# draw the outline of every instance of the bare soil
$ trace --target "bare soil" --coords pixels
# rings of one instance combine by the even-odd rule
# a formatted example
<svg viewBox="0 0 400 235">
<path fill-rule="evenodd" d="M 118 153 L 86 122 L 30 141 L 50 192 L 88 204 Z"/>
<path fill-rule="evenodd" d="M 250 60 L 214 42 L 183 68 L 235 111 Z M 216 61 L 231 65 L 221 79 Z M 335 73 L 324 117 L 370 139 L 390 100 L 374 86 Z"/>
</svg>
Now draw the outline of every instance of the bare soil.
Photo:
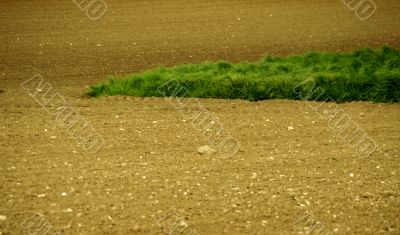
<svg viewBox="0 0 400 235">
<path fill-rule="evenodd" d="M 339 0 L 244 1 L 224 0 L 150 1 L 106 0 L 109 8 L 103 18 L 93 22 L 71 1 L 27 1 L 1 0 L 0 12 L 0 234 L 29 234 L 37 226 L 26 220 L 36 213 L 50 225 L 52 233 L 73 234 L 164 234 L 186 228 L 183 234 L 195 231 L 200 234 L 296 234 L 317 233 L 317 228 L 325 234 L 400 234 L 400 157 L 400 106 L 396 104 L 377 104 L 362 102 L 340 104 L 339 108 L 349 115 L 380 147 L 370 157 L 361 157 L 331 130 L 326 121 L 310 108 L 318 104 L 307 102 L 275 100 L 254 103 L 238 100 L 200 100 L 203 106 L 218 117 L 219 122 L 239 141 L 241 149 L 233 158 L 225 159 L 216 154 L 206 156 L 197 154 L 197 148 L 208 142 L 171 104 L 160 98 L 139 98 L 123 97 L 89 98 L 85 96 L 88 86 L 104 80 L 107 75 L 131 73 L 163 65 L 167 66 L 208 60 L 253 61 L 266 54 L 287 55 L 313 50 L 334 51 L 348 51 L 366 46 L 376 48 L 384 44 L 400 48 L 400 3 L 396 0 L 376 0 L 377 12 L 369 20 L 361 21 Z M 59 92 L 76 111 L 90 123 L 105 140 L 104 148 L 94 154 L 84 151 L 54 119 L 20 87 L 21 83 L 38 73 Z M 166 223 L 166 217 L 179 222 L 175 229 L 173 223 Z"/>
</svg>

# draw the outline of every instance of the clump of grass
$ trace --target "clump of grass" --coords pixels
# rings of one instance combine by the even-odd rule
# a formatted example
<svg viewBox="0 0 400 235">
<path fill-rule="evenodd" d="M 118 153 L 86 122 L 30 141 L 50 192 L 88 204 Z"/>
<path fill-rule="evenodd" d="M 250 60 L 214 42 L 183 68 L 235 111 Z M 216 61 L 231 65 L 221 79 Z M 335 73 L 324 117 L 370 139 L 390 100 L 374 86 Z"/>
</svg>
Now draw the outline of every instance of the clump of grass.
<svg viewBox="0 0 400 235">
<path fill-rule="evenodd" d="M 255 63 L 246 62 L 235 64 L 223 62 L 182 65 L 170 68 L 160 68 L 122 77 L 111 77 L 101 84 L 90 87 L 89 96 L 110 96 L 114 95 L 158 97 L 174 95 L 172 90 L 162 84 L 175 79 L 189 91 L 180 95 L 187 97 L 233 99 L 242 99 L 254 101 L 269 99 L 303 99 L 323 101 L 330 98 L 338 102 L 353 101 L 399 102 L 400 96 L 400 51 L 386 46 L 378 50 L 364 49 L 355 51 L 351 53 L 308 53 L 303 55 L 287 57 L 280 57 L 268 56 Z M 310 92 L 317 87 L 322 92 Z"/>
</svg>

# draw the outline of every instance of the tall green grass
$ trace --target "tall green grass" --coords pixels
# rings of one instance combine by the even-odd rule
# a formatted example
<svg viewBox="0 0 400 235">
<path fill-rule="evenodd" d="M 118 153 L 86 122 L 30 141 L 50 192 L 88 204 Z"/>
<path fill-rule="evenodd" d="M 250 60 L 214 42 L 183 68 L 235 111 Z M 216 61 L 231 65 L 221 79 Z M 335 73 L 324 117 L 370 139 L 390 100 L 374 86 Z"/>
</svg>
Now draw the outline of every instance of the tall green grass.
<svg viewBox="0 0 400 235">
<path fill-rule="evenodd" d="M 223 62 L 182 65 L 170 68 L 161 68 L 121 77 L 111 77 L 106 81 L 98 85 L 91 86 L 88 94 L 92 96 L 109 96 L 116 95 L 148 97 L 153 96 L 157 97 L 175 95 L 179 96 L 204 98 L 242 99 L 255 101 L 269 99 L 299 99 L 318 100 L 322 101 L 330 98 L 338 102 L 351 101 L 398 102 L 400 98 L 400 51 L 386 46 L 378 50 L 364 49 L 355 51 L 351 53 L 318 53 L 314 52 L 296 56 L 286 57 L 278 57 L 268 56 L 257 62 L 253 63 L 246 62 L 235 64 Z M 166 85 L 171 80 L 177 80 L 188 92 L 179 94 L 174 93 L 174 89 Z M 312 92 L 317 88 L 322 92 Z"/>
</svg>

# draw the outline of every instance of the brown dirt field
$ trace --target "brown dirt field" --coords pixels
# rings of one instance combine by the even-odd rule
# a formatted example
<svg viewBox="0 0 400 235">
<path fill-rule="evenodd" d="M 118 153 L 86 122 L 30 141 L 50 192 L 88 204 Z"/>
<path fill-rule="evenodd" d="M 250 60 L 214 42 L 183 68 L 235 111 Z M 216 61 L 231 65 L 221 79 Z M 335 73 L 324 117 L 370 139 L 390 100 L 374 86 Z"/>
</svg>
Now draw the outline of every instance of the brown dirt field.
<svg viewBox="0 0 400 235">
<path fill-rule="evenodd" d="M 198 234 L 306 234 L 315 222 L 323 234 L 400 234 L 400 181 L 399 177 L 400 153 L 400 104 L 347 103 L 338 105 L 379 145 L 379 151 L 363 159 L 345 144 L 311 108 L 316 103 L 276 100 L 253 103 L 237 100 L 199 100 L 205 107 L 218 116 L 220 122 L 241 144 L 240 152 L 231 159 L 223 159 L 218 155 L 204 156 L 197 154 L 197 147 L 207 144 L 207 140 L 164 99 L 119 97 L 91 99 L 84 96 L 88 85 L 97 83 L 110 74 L 125 74 L 159 66 L 222 59 L 233 61 L 255 60 L 266 54 L 286 55 L 312 50 L 347 51 L 366 46 L 376 48 L 385 43 L 400 48 L 400 3 L 396 0 L 376 0 L 377 10 L 375 15 L 367 21 L 361 21 L 339 0 L 244 1 L 228 0 L 147 1 L 107 0 L 108 9 L 103 19 L 92 21 L 70 1 L 26 1 L 2 0 L 0 6 L 0 220 L 0 234 L 33 234 L 34 227 L 28 227 L 26 220 L 36 213 L 51 226 L 51 233 L 74 234 L 165 234 L 167 227 L 160 227 L 160 219 L 173 212 L 182 217 L 176 229 L 187 228 L 182 235 L 196 230 Z M 21 83 L 36 74 L 41 74 L 96 130 L 105 140 L 105 146 L 95 154 L 87 153 L 71 139 L 63 128 L 20 87 Z M 177 229 L 170 234 L 179 234 Z"/>
</svg>

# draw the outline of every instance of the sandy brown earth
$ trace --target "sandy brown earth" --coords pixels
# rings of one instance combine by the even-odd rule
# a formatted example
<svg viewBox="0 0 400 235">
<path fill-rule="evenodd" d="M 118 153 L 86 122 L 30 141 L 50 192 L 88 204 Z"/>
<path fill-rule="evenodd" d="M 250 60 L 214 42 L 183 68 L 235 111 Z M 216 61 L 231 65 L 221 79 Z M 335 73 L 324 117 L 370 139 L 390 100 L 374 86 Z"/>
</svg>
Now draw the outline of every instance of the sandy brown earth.
<svg viewBox="0 0 400 235">
<path fill-rule="evenodd" d="M 400 157 L 400 108 L 399 104 L 346 103 L 338 106 L 376 142 L 379 149 L 370 156 L 361 157 L 331 130 L 326 120 L 312 109 L 317 103 L 275 100 L 253 103 L 237 100 L 199 100 L 202 105 L 217 116 L 219 121 L 240 144 L 240 150 L 233 158 L 223 159 L 218 153 L 208 156 L 198 155 L 197 148 L 208 143 L 183 115 L 164 99 L 115 97 L 91 99 L 84 96 L 88 85 L 97 83 L 110 74 L 123 74 L 164 65 L 224 59 L 232 61 L 255 60 L 266 54 L 285 55 L 312 50 L 347 51 L 366 46 L 376 48 L 385 43 L 400 48 L 400 3 L 396 0 L 375 0 L 377 11 L 369 20 L 361 21 L 339 0 L 244 1 L 224 0 L 151 1 L 107 0 L 108 10 L 100 20 L 92 21 L 71 1 L 29 1 L 1 0 L 0 8 L 0 234 L 166 234 L 247 234 L 400 234 Z M 40 74 L 105 140 L 104 146 L 96 153 L 88 153 L 69 136 L 67 130 L 56 123 L 56 118 L 39 105 L 19 84 L 36 74 Z"/>
</svg>

